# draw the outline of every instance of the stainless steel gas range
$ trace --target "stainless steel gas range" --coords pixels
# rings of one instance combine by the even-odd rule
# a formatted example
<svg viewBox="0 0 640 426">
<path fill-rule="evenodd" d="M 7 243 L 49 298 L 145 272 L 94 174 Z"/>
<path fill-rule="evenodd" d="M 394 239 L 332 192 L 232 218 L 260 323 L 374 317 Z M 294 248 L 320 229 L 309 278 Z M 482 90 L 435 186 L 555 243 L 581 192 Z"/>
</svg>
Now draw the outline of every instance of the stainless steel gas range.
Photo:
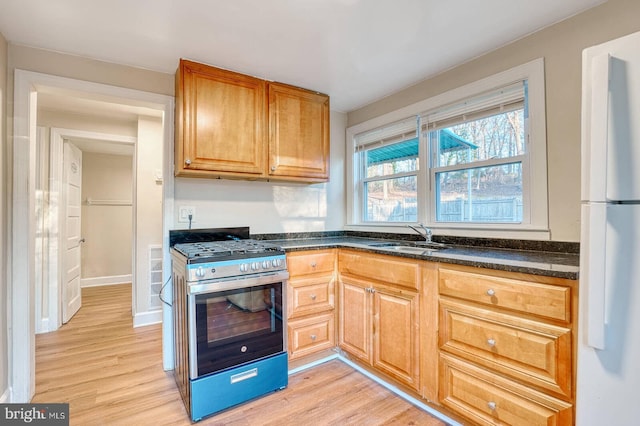
<svg viewBox="0 0 640 426">
<path fill-rule="evenodd" d="M 219 229 L 172 231 L 170 235 L 173 267 L 173 311 L 175 342 L 175 377 L 186 407 L 194 421 L 257 397 L 286 387 L 288 383 L 288 367 L 287 358 L 285 292 L 288 276 L 285 254 L 280 247 L 266 242 L 249 239 L 248 227 Z"/>
</svg>

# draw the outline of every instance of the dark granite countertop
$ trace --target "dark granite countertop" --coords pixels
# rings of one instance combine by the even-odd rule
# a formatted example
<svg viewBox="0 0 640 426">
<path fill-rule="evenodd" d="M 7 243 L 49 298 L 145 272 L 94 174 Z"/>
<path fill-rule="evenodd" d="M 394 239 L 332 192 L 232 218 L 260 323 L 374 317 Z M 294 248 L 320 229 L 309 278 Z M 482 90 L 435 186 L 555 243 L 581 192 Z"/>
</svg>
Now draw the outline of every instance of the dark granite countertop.
<svg viewBox="0 0 640 426">
<path fill-rule="evenodd" d="M 526 244 L 522 246 L 528 249 L 516 248 L 493 247 L 487 242 L 480 245 L 470 245 L 456 244 L 464 241 L 447 242 L 448 248 L 434 251 L 428 250 L 420 254 L 394 251 L 387 248 L 371 246 L 371 244 L 396 241 L 407 244 L 407 240 L 397 240 L 393 238 L 373 238 L 343 235 L 297 238 L 266 238 L 282 246 L 284 250 L 288 252 L 302 250 L 333 248 L 352 248 L 366 252 L 384 254 L 443 263 L 448 263 L 548 276 L 571 279 L 577 279 L 579 270 L 579 255 L 573 243 L 560 243 L 560 250 L 569 247 L 572 252 L 536 250 L 539 246 L 544 247 L 546 245 Z M 559 249 L 555 243 L 554 250 Z"/>
</svg>

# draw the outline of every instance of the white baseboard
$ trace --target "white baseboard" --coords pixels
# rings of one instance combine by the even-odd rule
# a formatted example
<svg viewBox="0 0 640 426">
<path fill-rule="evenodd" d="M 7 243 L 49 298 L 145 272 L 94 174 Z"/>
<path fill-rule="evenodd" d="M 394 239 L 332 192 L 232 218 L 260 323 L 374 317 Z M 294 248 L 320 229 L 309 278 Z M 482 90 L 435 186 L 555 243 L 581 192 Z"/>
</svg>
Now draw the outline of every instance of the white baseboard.
<svg viewBox="0 0 640 426">
<path fill-rule="evenodd" d="M 160 323 L 162 323 L 162 310 L 155 311 L 139 313 L 135 314 L 133 320 L 133 324 L 134 328 L 137 327 L 145 326 Z"/>
<path fill-rule="evenodd" d="M 132 274 L 126 275 L 105 276 L 101 277 L 81 278 L 80 283 L 82 288 L 89 287 L 109 285 L 122 284 L 132 284 Z"/>
<path fill-rule="evenodd" d="M 0 397 L 0 404 L 4 403 L 8 403 L 10 400 L 10 388 L 7 388 Z"/>
<path fill-rule="evenodd" d="M 381 385 L 398 396 L 404 399 L 415 406 L 441 420 L 447 424 L 453 426 L 462 426 L 462 425 L 444 414 L 425 404 L 421 401 L 403 391 L 402 390 L 361 367 L 344 356 L 340 355 L 338 359 L 350 366 L 362 374 Z"/>
<path fill-rule="evenodd" d="M 50 328 L 50 323 L 49 318 L 42 318 L 38 325 L 36 322 L 36 328 L 35 333 L 37 334 L 46 333 L 52 331 Z"/>
</svg>

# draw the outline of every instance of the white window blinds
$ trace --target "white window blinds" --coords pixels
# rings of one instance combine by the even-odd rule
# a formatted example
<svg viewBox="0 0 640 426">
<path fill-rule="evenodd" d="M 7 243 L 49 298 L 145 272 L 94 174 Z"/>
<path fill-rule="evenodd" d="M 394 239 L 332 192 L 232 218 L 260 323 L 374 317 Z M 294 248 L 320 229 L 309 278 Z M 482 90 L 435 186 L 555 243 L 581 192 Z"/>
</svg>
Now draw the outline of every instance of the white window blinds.
<svg viewBox="0 0 640 426">
<path fill-rule="evenodd" d="M 359 151 L 387 145 L 406 140 L 412 139 L 418 137 L 418 117 L 414 116 L 373 130 L 355 135 L 355 151 Z"/>
<path fill-rule="evenodd" d="M 526 104 L 527 81 L 523 80 L 482 94 L 472 98 L 468 98 L 463 101 L 447 105 L 428 112 L 422 115 L 421 120 L 423 130 L 436 130 L 446 128 L 461 123 L 479 119 L 497 114 L 524 108 Z"/>
</svg>

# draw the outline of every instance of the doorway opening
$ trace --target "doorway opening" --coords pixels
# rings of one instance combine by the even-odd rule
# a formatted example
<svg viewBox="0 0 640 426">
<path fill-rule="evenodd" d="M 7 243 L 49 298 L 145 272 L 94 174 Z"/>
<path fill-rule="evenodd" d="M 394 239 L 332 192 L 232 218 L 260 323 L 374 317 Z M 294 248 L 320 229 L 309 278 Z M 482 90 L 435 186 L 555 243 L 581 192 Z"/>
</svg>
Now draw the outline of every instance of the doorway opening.
<svg viewBox="0 0 640 426">
<path fill-rule="evenodd" d="M 35 180 L 37 127 L 36 123 L 38 99 L 47 94 L 58 94 L 79 99 L 81 105 L 115 105 L 125 110 L 150 111 L 159 112 L 161 125 L 155 133 L 149 120 L 141 119 L 138 128 L 140 133 L 148 137 L 153 134 L 160 139 L 160 147 L 151 147 L 152 152 L 139 152 L 147 144 L 136 144 L 136 157 L 141 158 L 153 153 L 162 155 L 162 167 L 144 171 L 150 178 L 144 182 L 155 185 L 161 180 L 162 203 L 147 206 L 143 203 L 133 203 L 134 215 L 137 219 L 134 232 L 135 250 L 134 275 L 145 263 L 149 264 L 149 258 L 140 255 L 142 248 L 151 249 L 139 222 L 146 206 L 162 213 L 161 225 L 162 283 L 170 276 L 170 263 L 168 245 L 168 232 L 173 221 L 173 178 L 172 174 L 173 122 L 173 97 L 16 69 L 14 81 L 14 97 L 12 203 L 11 219 L 12 223 L 11 244 L 11 277 L 9 291 L 11 295 L 10 342 L 10 377 L 12 402 L 28 402 L 35 392 L 35 236 L 36 232 L 35 207 Z M 172 369 L 173 361 L 171 330 L 172 326 L 170 306 L 163 305 L 161 313 L 153 315 L 162 319 L 163 339 L 163 365 L 166 370 Z M 137 291 L 133 296 L 133 312 L 135 325 L 139 303 L 148 303 L 148 299 L 137 298 Z M 145 193 L 138 179 L 135 196 Z M 148 315 L 142 311 L 139 321 L 143 323 L 150 321 Z M 169 285 L 165 292 L 170 298 L 171 290 Z M 142 166 L 136 163 L 136 174 Z"/>
<path fill-rule="evenodd" d="M 132 233 L 135 222 L 132 202 L 135 189 L 135 150 L 137 121 L 129 125 L 131 135 L 101 133 L 83 130 L 59 128 L 51 125 L 61 122 L 76 127 L 95 127 L 97 122 L 88 115 L 75 116 L 67 111 L 46 109 L 53 102 L 49 99 L 38 107 L 38 120 L 36 154 L 36 204 L 35 325 L 36 333 L 55 331 L 75 314 L 81 305 L 81 288 L 89 286 L 132 283 L 132 269 L 135 256 Z M 81 159 L 75 169 L 67 158 L 72 147 L 78 149 Z M 77 175 L 81 184 L 76 193 L 69 185 L 66 177 Z M 73 196 L 77 197 L 74 207 L 68 203 Z M 161 201 L 161 193 L 154 196 Z M 157 233 L 162 231 L 159 223 Z"/>
</svg>

